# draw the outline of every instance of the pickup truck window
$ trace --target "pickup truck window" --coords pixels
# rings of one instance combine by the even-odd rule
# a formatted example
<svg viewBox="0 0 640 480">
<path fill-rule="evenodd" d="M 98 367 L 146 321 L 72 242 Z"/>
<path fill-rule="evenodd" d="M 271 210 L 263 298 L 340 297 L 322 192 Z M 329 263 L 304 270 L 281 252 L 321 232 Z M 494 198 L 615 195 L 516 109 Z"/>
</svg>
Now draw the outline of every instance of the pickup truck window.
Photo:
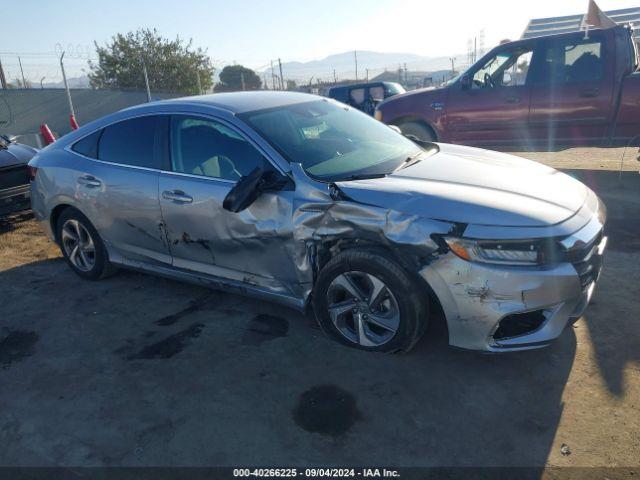
<svg viewBox="0 0 640 480">
<path fill-rule="evenodd" d="M 598 81 L 603 78 L 604 66 L 602 55 L 602 41 L 591 41 L 549 44 L 545 51 L 542 69 L 542 83 L 557 84 L 588 82 Z"/>
<path fill-rule="evenodd" d="M 530 63 L 531 65 L 532 50 L 527 48 L 519 47 L 513 50 L 502 51 L 487 61 L 482 68 L 476 71 L 473 77 L 472 89 L 525 85 L 526 81 Z"/>
<path fill-rule="evenodd" d="M 360 105 L 364 103 L 365 97 L 365 89 L 363 88 L 357 88 L 359 89 L 355 89 L 351 90 L 350 95 L 350 99 L 353 105 Z"/>
</svg>

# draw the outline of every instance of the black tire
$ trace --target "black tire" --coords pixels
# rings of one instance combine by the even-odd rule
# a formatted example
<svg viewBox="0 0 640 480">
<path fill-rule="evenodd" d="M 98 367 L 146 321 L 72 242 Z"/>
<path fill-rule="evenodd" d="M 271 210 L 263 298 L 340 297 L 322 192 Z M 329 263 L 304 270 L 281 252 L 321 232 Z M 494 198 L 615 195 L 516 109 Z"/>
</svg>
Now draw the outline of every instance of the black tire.
<svg viewBox="0 0 640 480">
<path fill-rule="evenodd" d="M 436 137 L 432 129 L 428 126 L 422 123 L 414 121 L 407 122 L 401 123 L 398 126 L 404 135 L 408 137 L 414 137 L 418 140 L 424 142 L 436 142 Z"/>
<path fill-rule="evenodd" d="M 99 280 L 113 274 L 117 270 L 109 261 L 107 253 L 103 243 L 98 233 L 89 220 L 80 212 L 73 208 L 68 208 L 63 211 L 58 219 L 56 227 L 56 237 L 63 255 L 70 268 L 80 277 L 87 280 Z M 91 268 L 84 270 L 75 265 L 65 247 L 65 241 L 63 237 L 63 229 L 69 221 L 73 221 L 78 222 L 90 236 L 94 246 L 93 263 Z"/>
<path fill-rule="evenodd" d="M 354 250 L 342 251 L 329 261 L 320 272 L 313 291 L 312 304 L 315 315 L 323 331 L 332 338 L 348 346 L 370 351 L 393 352 L 406 352 L 413 348 L 426 330 L 429 316 L 429 306 L 420 291 L 416 279 L 409 273 L 386 252 L 382 250 Z M 343 273 L 362 272 L 373 276 L 382 281 L 393 296 L 399 311 L 399 324 L 397 330 L 389 340 L 380 345 L 366 346 L 346 337 L 334 323 L 329 312 L 331 284 Z M 355 323 L 354 318 L 344 321 Z"/>
</svg>

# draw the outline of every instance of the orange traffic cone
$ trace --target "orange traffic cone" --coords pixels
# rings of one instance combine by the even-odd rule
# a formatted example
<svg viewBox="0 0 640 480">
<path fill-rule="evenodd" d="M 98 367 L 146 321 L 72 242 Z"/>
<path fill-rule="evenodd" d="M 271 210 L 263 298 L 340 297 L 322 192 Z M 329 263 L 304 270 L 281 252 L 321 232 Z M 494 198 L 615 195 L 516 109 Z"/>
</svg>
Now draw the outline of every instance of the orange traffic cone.
<svg viewBox="0 0 640 480">
<path fill-rule="evenodd" d="M 48 145 L 56 141 L 55 137 L 47 125 L 48 124 L 41 124 L 40 127 L 40 132 L 43 138 L 45 145 Z"/>
</svg>

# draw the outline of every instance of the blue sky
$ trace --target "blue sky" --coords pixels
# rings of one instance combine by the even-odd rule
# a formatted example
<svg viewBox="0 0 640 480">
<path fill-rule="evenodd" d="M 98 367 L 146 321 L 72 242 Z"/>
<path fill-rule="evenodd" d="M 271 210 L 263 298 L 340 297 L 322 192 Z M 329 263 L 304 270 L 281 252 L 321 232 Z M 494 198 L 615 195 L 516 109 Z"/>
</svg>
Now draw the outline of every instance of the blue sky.
<svg viewBox="0 0 640 480">
<path fill-rule="evenodd" d="M 316 2 L 305 0 L 236 0 L 216 1 L 193 0 L 171 1 L 164 0 L 54 1 L 19 0 L 11 3 L 10 13 L 17 21 L 4 22 L 0 34 L 0 59 L 13 77 L 17 67 L 17 58 L 13 53 L 22 53 L 23 66 L 31 77 L 55 74 L 55 57 L 34 53 L 54 53 L 57 43 L 68 49 L 93 52 L 93 40 L 103 45 L 113 34 L 143 27 L 155 27 L 166 37 L 193 38 L 195 45 L 207 48 L 214 63 L 220 66 L 236 61 L 254 68 L 268 64 L 270 60 L 280 57 L 284 61 L 305 61 L 355 49 L 394 52 L 408 52 L 431 56 L 441 56 L 466 52 L 467 39 L 484 29 L 488 48 L 504 38 L 518 38 L 530 18 L 586 12 L 588 0 L 472 0 L 324 0 Z M 640 5 L 640 0 L 599 0 L 598 4 L 606 10 Z M 87 61 L 69 56 L 68 66 L 72 74 L 78 74 Z"/>
</svg>

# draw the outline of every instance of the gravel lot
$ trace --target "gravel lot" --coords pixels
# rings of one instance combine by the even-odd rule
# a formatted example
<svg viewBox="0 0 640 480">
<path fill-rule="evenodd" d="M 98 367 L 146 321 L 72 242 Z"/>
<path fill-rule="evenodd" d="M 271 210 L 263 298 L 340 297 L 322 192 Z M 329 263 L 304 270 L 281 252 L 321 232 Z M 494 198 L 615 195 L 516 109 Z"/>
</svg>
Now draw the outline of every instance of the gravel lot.
<svg viewBox="0 0 640 480">
<path fill-rule="evenodd" d="M 408 355 L 376 355 L 345 348 L 323 337 L 312 319 L 273 304 L 251 300 L 133 272 L 123 272 L 102 282 L 83 282 L 66 267 L 57 248 L 45 239 L 33 220 L 17 221 L 0 228 L 0 465 L 48 466 L 241 465 L 515 466 L 638 466 L 640 457 L 640 194 L 640 175 L 627 171 L 620 186 L 615 168 L 622 150 L 577 149 L 556 153 L 519 153 L 554 165 L 586 168 L 573 173 L 584 179 L 604 198 L 609 210 L 609 246 L 604 274 L 587 314 L 547 349 L 506 355 L 485 355 L 450 349 L 438 317 L 416 349 Z M 634 151 L 627 170 L 638 169 Z"/>
</svg>

